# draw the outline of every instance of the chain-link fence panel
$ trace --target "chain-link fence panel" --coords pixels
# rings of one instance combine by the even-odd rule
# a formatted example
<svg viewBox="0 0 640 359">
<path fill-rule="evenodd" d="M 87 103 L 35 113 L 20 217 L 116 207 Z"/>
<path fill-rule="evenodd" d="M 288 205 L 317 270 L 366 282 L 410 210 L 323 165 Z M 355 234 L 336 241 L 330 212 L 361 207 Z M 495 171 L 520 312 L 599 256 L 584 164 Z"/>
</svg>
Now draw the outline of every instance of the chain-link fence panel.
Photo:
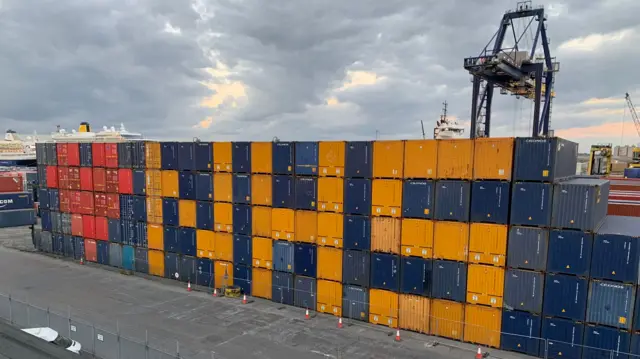
<svg viewBox="0 0 640 359">
<path fill-rule="evenodd" d="M 120 336 L 120 354 L 119 359 L 139 359 L 146 358 L 146 348 L 144 343 L 142 343 Z"/>
<path fill-rule="evenodd" d="M 21 328 L 27 328 L 29 324 L 28 323 L 28 307 L 29 307 L 26 303 L 12 299 L 11 302 L 11 309 L 12 323 Z"/>
<path fill-rule="evenodd" d="M 95 339 L 94 343 L 95 347 L 95 355 L 103 359 L 119 359 L 119 346 L 118 339 L 117 335 L 101 329 L 95 328 Z"/>
<path fill-rule="evenodd" d="M 6 320 L 11 320 L 10 297 L 6 296 L 0 296 L 0 318 L 2 318 Z"/>
<path fill-rule="evenodd" d="M 144 358 L 147 359 L 175 359 L 179 357 L 175 354 L 169 354 L 165 352 L 161 351 L 157 349 L 149 348 L 148 353 L 148 357 Z"/>
<path fill-rule="evenodd" d="M 38 307 L 30 306 L 28 309 L 28 327 L 49 327 L 49 316 L 47 310 Z"/>
<path fill-rule="evenodd" d="M 49 327 L 66 336 L 68 335 L 70 330 L 68 317 L 64 316 L 64 317 L 56 313 L 49 311 Z M 81 343 L 83 346 L 84 348 L 84 343 Z"/>
<path fill-rule="evenodd" d="M 68 326 L 67 333 L 61 332 L 69 335 L 71 339 L 75 340 L 82 345 L 82 349 L 87 352 L 92 353 L 96 353 L 95 349 L 95 345 L 96 337 L 94 331 L 94 327 L 91 325 L 71 319 L 72 320 L 68 320 Z"/>
</svg>

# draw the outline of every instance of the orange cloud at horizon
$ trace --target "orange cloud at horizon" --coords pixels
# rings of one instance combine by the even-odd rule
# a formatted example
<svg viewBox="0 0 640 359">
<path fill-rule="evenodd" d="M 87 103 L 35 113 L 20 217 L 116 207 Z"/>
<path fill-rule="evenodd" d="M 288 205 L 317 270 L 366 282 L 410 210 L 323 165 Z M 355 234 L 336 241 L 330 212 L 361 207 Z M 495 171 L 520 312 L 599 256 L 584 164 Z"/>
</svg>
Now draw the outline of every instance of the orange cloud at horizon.
<svg viewBox="0 0 640 359">
<path fill-rule="evenodd" d="M 587 127 L 580 127 L 557 130 L 554 131 L 555 135 L 559 137 L 578 139 L 583 138 L 601 138 L 619 136 L 625 131 L 634 131 L 634 125 L 629 122 L 609 122 L 601 124 Z"/>
</svg>

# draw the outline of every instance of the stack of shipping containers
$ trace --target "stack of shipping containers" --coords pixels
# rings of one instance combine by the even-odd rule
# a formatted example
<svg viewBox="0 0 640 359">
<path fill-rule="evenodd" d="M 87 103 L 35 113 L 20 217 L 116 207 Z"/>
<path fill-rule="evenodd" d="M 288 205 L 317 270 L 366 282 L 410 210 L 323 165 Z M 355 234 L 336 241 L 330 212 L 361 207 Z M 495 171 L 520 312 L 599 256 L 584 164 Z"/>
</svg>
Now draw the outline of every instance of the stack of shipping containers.
<svg viewBox="0 0 640 359">
<path fill-rule="evenodd" d="M 608 181 L 584 178 L 569 179 L 575 167 L 578 145 L 560 139 L 488 138 L 476 139 L 351 142 L 151 142 L 48 144 L 40 146 L 38 171 L 42 176 L 42 250 L 216 289 L 234 285 L 250 295 L 327 314 L 535 355 L 596 358 L 598 349 L 583 350 L 571 343 L 619 351 L 640 350 L 640 340 L 630 332 L 640 329 L 640 304 L 636 304 L 638 277 L 638 220 L 605 216 Z M 546 348 L 540 337 L 550 339 Z"/>
</svg>

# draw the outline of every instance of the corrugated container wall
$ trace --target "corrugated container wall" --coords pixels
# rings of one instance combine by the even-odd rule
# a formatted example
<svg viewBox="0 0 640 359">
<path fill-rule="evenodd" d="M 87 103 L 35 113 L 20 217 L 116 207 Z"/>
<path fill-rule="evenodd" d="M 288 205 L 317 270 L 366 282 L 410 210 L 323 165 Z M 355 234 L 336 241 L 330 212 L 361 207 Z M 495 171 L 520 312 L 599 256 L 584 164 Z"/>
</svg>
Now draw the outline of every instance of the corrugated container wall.
<svg viewBox="0 0 640 359">
<path fill-rule="evenodd" d="M 251 216 L 252 220 L 252 224 L 251 226 L 253 235 L 261 237 L 271 238 L 272 232 L 272 207 L 253 206 Z"/>
<path fill-rule="evenodd" d="M 490 347 L 499 348 L 500 344 L 502 313 L 500 309 L 487 307 L 476 305 L 466 305 L 464 318 L 465 322 L 464 329 L 464 341 L 488 346 Z"/>
<path fill-rule="evenodd" d="M 399 295 L 399 318 L 398 322 L 399 328 L 425 334 L 429 334 L 429 321 L 431 299 L 419 296 L 404 294 Z"/>
<path fill-rule="evenodd" d="M 233 208 L 232 204 L 228 203 L 214 203 L 213 207 L 214 219 L 214 227 L 216 231 L 229 232 L 229 233 L 233 231 Z"/>
<path fill-rule="evenodd" d="M 318 225 L 317 217 L 318 213 L 314 211 L 295 211 L 295 225 L 294 238 L 296 242 L 316 243 L 317 235 L 317 223 Z"/>
<path fill-rule="evenodd" d="M 268 299 L 272 299 L 272 271 L 267 269 L 259 268 L 252 268 L 252 284 L 251 291 L 252 295 L 258 297 Z"/>
<path fill-rule="evenodd" d="M 380 217 L 371 218 L 371 250 L 389 253 L 400 254 L 401 246 L 401 220 L 396 218 Z"/>
<path fill-rule="evenodd" d="M 403 177 L 404 153 L 404 141 L 375 141 L 373 145 L 373 178 L 388 178 L 399 179 Z"/>
<path fill-rule="evenodd" d="M 547 183 L 525 182 L 517 182 L 513 184 L 510 217 L 510 224 L 515 225 L 540 226 L 549 227 L 551 224 L 553 189 L 552 184 Z"/>
<path fill-rule="evenodd" d="M 272 301 L 278 303 L 290 305 L 294 305 L 294 281 L 292 273 L 285 273 L 274 271 L 272 273 Z"/>
<path fill-rule="evenodd" d="M 433 254 L 434 222 L 430 220 L 402 218 L 401 237 L 401 254 L 405 256 L 414 256 L 426 258 L 432 258 Z"/>
<path fill-rule="evenodd" d="M 399 303 L 398 294 L 390 291 L 375 289 L 371 289 L 369 295 L 370 295 L 369 320 L 370 323 L 386 325 L 392 328 L 397 328 Z"/>
<path fill-rule="evenodd" d="M 514 138 L 479 138 L 475 140 L 474 149 L 473 176 L 474 180 L 511 180 L 514 145 Z"/>
<path fill-rule="evenodd" d="M 548 248 L 549 231 L 547 229 L 531 227 L 522 227 L 512 226 L 509 231 L 507 262 L 507 266 L 513 268 L 518 268 L 542 271 L 546 268 Z"/>
<path fill-rule="evenodd" d="M 247 204 L 251 204 L 251 175 L 247 174 L 235 174 L 234 172 L 232 182 L 232 193 L 233 191 L 232 200 L 233 203 Z"/>
<path fill-rule="evenodd" d="M 587 279 L 571 275 L 557 274 L 551 274 L 547 273 L 545 280 L 544 297 L 543 314 L 546 316 L 560 317 L 582 322 L 585 320 L 585 316 L 587 305 L 588 283 Z"/>
<path fill-rule="evenodd" d="M 342 280 L 343 284 L 358 285 L 358 286 L 369 287 L 370 279 L 371 256 L 369 252 L 350 250 L 345 250 L 343 256 L 343 276 Z"/>
<path fill-rule="evenodd" d="M 431 333 L 434 335 L 458 340 L 462 340 L 463 336 L 464 312 L 464 306 L 462 303 L 458 303 L 445 300 L 433 300 L 431 304 L 431 323 L 430 321 Z"/>
<path fill-rule="evenodd" d="M 501 323 L 502 331 L 500 343 L 501 343 L 501 349 L 523 353 L 534 356 L 539 356 L 540 347 L 545 347 L 540 339 L 541 320 L 540 316 L 530 313 L 519 311 L 515 311 L 504 309 L 502 315 L 502 319 Z"/>
<path fill-rule="evenodd" d="M 105 167 L 110 168 L 118 168 L 118 147 L 117 143 L 105 143 L 104 147 L 105 149 Z"/>
<path fill-rule="evenodd" d="M 475 264 L 470 264 L 468 268 L 467 294 L 466 298 L 468 303 L 484 305 L 494 307 L 501 308 L 503 303 L 502 296 L 503 298 L 504 278 L 505 272 L 503 268 L 494 266 Z"/>
<path fill-rule="evenodd" d="M 518 181 L 540 181 L 551 182 L 574 175 L 576 166 L 578 151 L 578 144 L 570 141 L 558 138 L 517 138 L 515 142 L 513 180 Z"/>
<path fill-rule="evenodd" d="M 213 167 L 213 147 L 212 143 L 208 142 L 197 142 L 194 144 L 195 164 L 195 169 L 198 171 L 212 171 Z"/>
<path fill-rule="evenodd" d="M 469 222 L 471 191 L 471 183 L 467 181 L 452 181 L 442 180 L 436 182 L 436 187 L 435 194 L 437 201 L 435 208 L 435 219 L 442 220 L 450 220 L 464 222 Z"/>
<path fill-rule="evenodd" d="M 366 141 L 357 141 L 355 142 L 347 142 L 345 149 L 345 176 L 352 178 L 371 178 L 373 174 L 373 143 Z"/>
<path fill-rule="evenodd" d="M 251 173 L 270 174 L 273 172 L 273 167 L 272 163 L 273 159 L 272 148 L 273 145 L 272 142 L 252 142 L 250 150 L 251 158 Z M 269 276 L 269 280 L 271 280 L 271 276 Z"/>
<path fill-rule="evenodd" d="M 472 183 L 471 200 L 471 209 L 470 218 L 472 222 L 484 222 L 502 224 L 508 224 L 509 216 L 510 193 L 511 187 L 510 182 L 496 181 L 475 181 Z"/>
<path fill-rule="evenodd" d="M 179 167 L 178 151 L 178 147 L 179 147 L 177 142 L 161 142 L 161 168 L 165 170 L 177 170 Z"/>
<path fill-rule="evenodd" d="M 272 142 L 272 167 L 274 174 L 288 175 L 294 173 L 293 167 L 295 158 L 294 151 L 295 146 L 293 142 Z"/>
<path fill-rule="evenodd" d="M 549 236 L 549 245 L 547 267 L 547 272 L 563 273 L 587 277 L 589 276 L 591 262 L 593 243 L 593 234 L 578 231 L 568 230 L 551 230 Z"/>
<path fill-rule="evenodd" d="M 565 357 L 572 358 L 581 358 L 584 330 L 584 324 L 571 321 L 566 319 L 556 318 L 543 318 L 542 325 L 541 337 L 548 340 L 547 351 L 548 357 L 557 359 Z"/>
<path fill-rule="evenodd" d="M 616 327 L 624 329 L 631 329 L 634 309 L 636 290 L 634 286 L 632 285 L 606 281 L 592 280 L 589 287 L 587 314 L 587 322 Z"/>
<path fill-rule="evenodd" d="M 371 260 L 371 288 L 387 289 L 395 292 L 399 291 L 400 279 L 400 256 L 383 253 L 372 253 Z"/>
<path fill-rule="evenodd" d="M 459 302 L 465 302 L 467 282 L 467 264 L 463 263 L 443 260 L 434 260 L 433 265 L 432 296 L 435 298 L 451 300 Z"/>
<path fill-rule="evenodd" d="M 178 159 L 178 169 L 182 171 L 191 171 L 195 170 L 195 142 L 179 142 L 178 145 L 177 157 Z"/>
<path fill-rule="evenodd" d="M 372 215 L 377 216 L 383 216 L 400 217 L 402 213 L 402 180 L 378 179 L 374 179 L 372 186 Z"/>
<path fill-rule="evenodd" d="M 317 282 L 317 310 L 322 313 L 332 314 L 339 317 L 342 317 L 342 285 L 339 281 L 337 282 L 319 279 Z"/>
<path fill-rule="evenodd" d="M 343 285 L 343 298 L 342 303 L 343 315 L 347 318 L 359 320 L 363 321 L 367 321 L 369 317 L 369 290 L 363 287 L 347 285 Z"/>
<path fill-rule="evenodd" d="M 133 164 L 132 151 L 132 142 L 122 142 L 117 144 L 118 146 L 118 168 L 132 168 Z"/>
<path fill-rule="evenodd" d="M 591 278 L 597 278 L 608 279 L 628 283 L 639 284 L 638 272 L 640 257 L 639 243 L 640 233 L 640 218 L 633 217 L 607 216 L 604 223 L 598 230 L 596 234 L 593 249 L 593 254 L 591 268 Z"/>
<path fill-rule="evenodd" d="M 320 246 L 327 246 L 339 248 L 343 248 L 343 236 L 344 218 L 342 214 L 332 213 L 322 213 L 322 212 L 317 215 L 318 219 L 317 244 Z"/>
<path fill-rule="evenodd" d="M 436 221 L 434 227 L 434 247 L 433 254 L 434 258 L 458 261 L 467 261 L 468 256 L 469 236 L 469 223 Z"/>
<path fill-rule="evenodd" d="M 558 183 L 554 185 L 553 197 L 552 224 L 553 228 L 562 228 L 577 229 L 585 231 L 595 231 L 602 223 L 607 212 L 609 189 L 610 184 L 608 180 L 596 179 L 579 178 Z"/>
<path fill-rule="evenodd" d="M 90 167 L 93 166 L 92 153 L 92 144 L 90 143 L 81 143 L 79 147 L 80 151 L 80 166 L 86 167 Z"/>
<path fill-rule="evenodd" d="M 146 146 L 145 142 L 140 141 L 132 142 L 132 164 L 134 169 L 146 169 Z"/>
<path fill-rule="evenodd" d="M 400 293 L 413 294 L 424 296 L 431 296 L 433 265 L 432 260 L 413 257 L 401 257 L 400 280 Z"/>
<path fill-rule="evenodd" d="M 342 213 L 343 209 L 344 195 L 344 181 L 342 178 L 332 177 L 323 177 L 318 179 L 318 210 L 320 211 L 335 212 Z"/>
<path fill-rule="evenodd" d="M 145 161 L 147 169 L 161 169 L 161 144 L 158 142 L 145 142 Z M 95 162 L 94 165 L 95 167 Z"/>
<path fill-rule="evenodd" d="M 448 179 L 471 180 L 473 173 L 474 142 L 470 139 L 455 139 L 451 140 L 440 140 L 438 144 L 437 178 L 442 179 Z"/>
<path fill-rule="evenodd" d="M 295 142 L 295 175 L 317 175 L 318 171 L 318 142 Z"/>
<path fill-rule="evenodd" d="M 297 209 L 316 210 L 317 206 L 317 177 L 295 177 L 295 208 Z"/>
<path fill-rule="evenodd" d="M 213 142 L 213 154 L 214 172 L 232 172 L 232 142 Z"/>
<path fill-rule="evenodd" d="M 433 218 L 434 204 L 435 182 L 428 180 L 405 180 L 402 187 L 402 216 L 405 218 Z"/>
<path fill-rule="evenodd" d="M 404 178 L 411 179 L 428 179 L 436 178 L 437 166 L 437 147 L 438 142 L 435 140 L 405 140 L 404 159 Z"/>
<path fill-rule="evenodd" d="M 294 281 L 294 305 L 298 307 L 315 310 L 317 301 L 316 296 L 317 289 L 316 286 L 316 279 L 308 277 L 300 276 L 295 276 Z"/>
<path fill-rule="evenodd" d="M 349 178 L 345 180 L 344 205 L 344 213 L 349 214 L 355 214 L 367 216 L 371 214 L 372 201 L 371 194 L 371 179 L 363 179 Z"/>
<path fill-rule="evenodd" d="M 251 173 L 251 142 L 232 142 L 232 169 L 234 173 Z"/>
<path fill-rule="evenodd" d="M 233 175 L 229 173 L 215 173 L 213 177 L 213 197 L 214 201 L 219 202 L 232 202 L 233 196 Z"/>
<path fill-rule="evenodd" d="M 628 331 L 616 329 L 604 326 L 599 326 L 587 325 L 585 329 L 583 353 L 582 359 L 596 359 L 606 357 L 611 357 L 623 359 L 632 358 L 622 353 L 627 353 L 630 347 L 630 341 L 631 335 Z"/>
<path fill-rule="evenodd" d="M 320 176 L 331 176 L 342 177 L 344 176 L 345 158 L 345 141 L 321 141 L 319 144 L 319 158 L 318 163 Z"/>
<path fill-rule="evenodd" d="M 370 250 L 371 246 L 371 221 L 370 217 L 349 215 L 344 215 L 344 232 L 343 236 L 344 240 L 343 245 L 344 249 L 365 250 Z"/>
<path fill-rule="evenodd" d="M 273 241 L 273 270 L 275 271 L 288 272 L 293 273 L 294 269 L 294 244 L 290 242 L 275 240 L 277 241 Z"/>
<path fill-rule="evenodd" d="M 505 277 L 504 298 L 504 307 L 510 309 L 521 310 L 536 313 L 541 313 L 542 308 L 544 285 L 544 273 L 522 270 L 512 269 L 508 269 Z"/>
<path fill-rule="evenodd" d="M 507 248 L 508 226 L 504 225 L 481 223 L 472 223 L 470 227 L 469 254 L 469 262 L 476 263 L 489 264 L 499 266 L 504 266 Z"/>
<path fill-rule="evenodd" d="M 318 247 L 317 252 L 317 277 L 320 279 L 324 279 L 338 282 L 342 282 L 342 251 L 339 249 L 328 247 Z"/>
</svg>

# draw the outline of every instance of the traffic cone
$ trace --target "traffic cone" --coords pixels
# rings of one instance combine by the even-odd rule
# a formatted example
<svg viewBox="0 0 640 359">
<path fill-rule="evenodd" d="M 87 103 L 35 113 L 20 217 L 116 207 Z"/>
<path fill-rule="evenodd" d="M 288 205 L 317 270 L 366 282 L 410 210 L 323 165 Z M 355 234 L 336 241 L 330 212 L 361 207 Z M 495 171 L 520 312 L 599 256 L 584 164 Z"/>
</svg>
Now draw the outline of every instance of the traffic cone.
<svg viewBox="0 0 640 359">
<path fill-rule="evenodd" d="M 247 294 L 243 295 L 242 304 L 247 304 L 247 299 L 246 295 Z"/>
<path fill-rule="evenodd" d="M 338 323 L 337 327 L 340 329 L 344 328 L 343 327 L 343 324 L 341 316 L 338 321 Z"/>
<path fill-rule="evenodd" d="M 190 292 L 191 290 L 191 285 L 189 280 L 188 282 L 187 291 Z"/>
<path fill-rule="evenodd" d="M 217 293 L 217 289 L 214 288 L 213 293 L 213 297 L 217 297 L 218 296 Z"/>
<path fill-rule="evenodd" d="M 307 308 L 305 314 L 305 319 L 310 319 L 309 311 Z"/>
<path fill-rule="evenodd" d="M 400 333 L 399 328 L 396 332 L 395 341 L 399 342 L 400 341 L 401 341 Z"/>
<path fill-rule="evenodd" d="M 84 257 L 81 257 L 80 262 L 81 266 L 82 265 L 86 264 L 84 262 Z"/>
<path fill-rule="evenodd" d="M 482 359 L 483 357 L 483 353 L 482 355 L 481 349 L 482 348 L 478 347 L 477 352 L 475 356 L 475 359 Z"/>
</svg>

